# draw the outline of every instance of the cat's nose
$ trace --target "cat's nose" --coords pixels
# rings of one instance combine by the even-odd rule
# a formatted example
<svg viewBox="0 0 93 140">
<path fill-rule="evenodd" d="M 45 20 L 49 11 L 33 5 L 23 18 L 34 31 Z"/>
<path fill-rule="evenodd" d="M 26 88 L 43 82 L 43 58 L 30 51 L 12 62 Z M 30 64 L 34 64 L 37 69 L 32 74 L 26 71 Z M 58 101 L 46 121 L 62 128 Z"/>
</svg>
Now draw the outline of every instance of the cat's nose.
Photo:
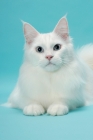
<svg viewBox="0 0 93 140">
<path fill-rule="evenodd" d="M 48 55 L 47 54 L 46 59 L 50 60 L 54 57 L 52 55 Z"/>
</svg>

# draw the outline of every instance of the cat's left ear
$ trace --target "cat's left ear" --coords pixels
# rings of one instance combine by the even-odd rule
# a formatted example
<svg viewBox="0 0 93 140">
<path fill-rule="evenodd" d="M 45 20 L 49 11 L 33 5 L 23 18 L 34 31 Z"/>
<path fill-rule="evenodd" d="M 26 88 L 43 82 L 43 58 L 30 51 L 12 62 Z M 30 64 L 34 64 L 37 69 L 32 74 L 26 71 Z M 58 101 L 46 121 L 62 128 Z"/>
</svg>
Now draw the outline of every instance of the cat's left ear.
<svg viewBox="0 0 93 140">
<path fill-rule="evenodd" d="M 67 40 L 69 35 L 68 23 L 66 17 L 64 17 L 60 19 L 54 30 L 54 32 L 62 38 L 62 39 Z"/>
<path fill-rule="evenodd" d="M 39 33 L 33 26 L 26 22 L 23 22 L 23 26 L 24 34 L 26 41 L 26 42 L 29 46 L 33 41 L 35 37 L 36 38 L 39 34 Z"/>
</svg>

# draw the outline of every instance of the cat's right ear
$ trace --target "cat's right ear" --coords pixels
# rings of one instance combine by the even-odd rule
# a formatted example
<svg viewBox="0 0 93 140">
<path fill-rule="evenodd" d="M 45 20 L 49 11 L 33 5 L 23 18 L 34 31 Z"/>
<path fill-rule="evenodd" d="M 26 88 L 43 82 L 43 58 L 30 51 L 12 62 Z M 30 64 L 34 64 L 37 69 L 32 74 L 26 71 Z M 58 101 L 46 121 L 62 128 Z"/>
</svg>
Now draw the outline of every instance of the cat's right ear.
<svg viewBox="0 0 93 140">
<path fill-rule="evenodd" d="M 23 28 L 24 34 L 26 41 L 26 42 L 29 46 L 33 41 L 35 37 L 36 38 L 39 34 L 39 32 L 31 25 L 29 23 L 21 21 L 23 22 Z"/>
</svg>

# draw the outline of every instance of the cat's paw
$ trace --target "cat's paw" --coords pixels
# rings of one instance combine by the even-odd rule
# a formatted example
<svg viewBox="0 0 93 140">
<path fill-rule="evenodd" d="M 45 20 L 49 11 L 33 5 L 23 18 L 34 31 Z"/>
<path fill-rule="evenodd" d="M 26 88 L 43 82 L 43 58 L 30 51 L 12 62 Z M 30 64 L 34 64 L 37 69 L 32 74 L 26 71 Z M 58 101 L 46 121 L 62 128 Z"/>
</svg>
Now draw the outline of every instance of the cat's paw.
<svg viewBox="0 0 93 140">
<path fill-rule="evenodd" d="M 68 113 L 69 111 L 68 107 L 64 105 L 60 104 L 54 104 L 50 105 L 47 111 L 47 113 L 53 116 L 58 115 L 59 116 L 60 115 L 64 115 Z"/>
<path fill-rule="evenodd" d="M 26 106 L 23 111 L 24 114 L 26 115 L 30 115 L 33 116 L 31 115 L 37 116 L 43 114 L 44 114 L 45 110 L 44 109 L 41 105 L 37 104 L 32 104 L 27 106 Z"/>
</svg>

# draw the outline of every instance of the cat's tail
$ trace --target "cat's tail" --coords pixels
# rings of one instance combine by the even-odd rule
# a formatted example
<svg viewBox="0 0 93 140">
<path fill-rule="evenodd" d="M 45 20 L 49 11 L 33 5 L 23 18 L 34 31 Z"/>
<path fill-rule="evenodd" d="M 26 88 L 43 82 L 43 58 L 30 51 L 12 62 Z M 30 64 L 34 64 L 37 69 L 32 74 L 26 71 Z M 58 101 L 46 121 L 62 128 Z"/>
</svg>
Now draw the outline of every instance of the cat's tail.
<svg viewBox="0 0 93 140">
<path fill-rule="evenodd" d="M 82 59 L 88 64 L 91 69 L 93 69 L 93 44 L 89 44 L 84 46 L 83 46 L 79 49 L 78 50 L 78 54 L 80 57 Z"/>
<path fill-rule="evenodd" d="M 1 106 L 12 108 L 12 104 L 8 102 L 5 103 L 0 105 Z"/>
</svg>

